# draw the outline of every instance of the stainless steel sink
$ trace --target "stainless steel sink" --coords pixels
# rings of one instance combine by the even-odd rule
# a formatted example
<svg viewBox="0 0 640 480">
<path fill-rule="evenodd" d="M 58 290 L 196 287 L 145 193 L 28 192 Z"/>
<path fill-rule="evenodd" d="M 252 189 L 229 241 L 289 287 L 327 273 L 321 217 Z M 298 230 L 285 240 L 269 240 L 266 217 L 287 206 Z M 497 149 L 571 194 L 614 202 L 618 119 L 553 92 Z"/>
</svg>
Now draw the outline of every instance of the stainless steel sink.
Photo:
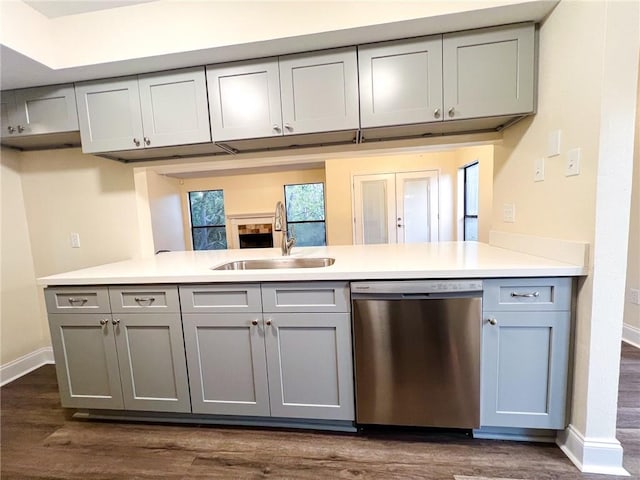
<svg viewBox="0 0 640 480">
<path fill-rule="evenodd" d="M 281 257 L 283 258 L 263 259 L 241 260 L 230 262 L 213 267 L 212 270 L 242 270 L 265 269 L 300 268 L 314 268 L 327 267 L 332 265 L 336 262 L 334 258 L 326 257 L 299 258 L 289 257 Z"/>
</svg>

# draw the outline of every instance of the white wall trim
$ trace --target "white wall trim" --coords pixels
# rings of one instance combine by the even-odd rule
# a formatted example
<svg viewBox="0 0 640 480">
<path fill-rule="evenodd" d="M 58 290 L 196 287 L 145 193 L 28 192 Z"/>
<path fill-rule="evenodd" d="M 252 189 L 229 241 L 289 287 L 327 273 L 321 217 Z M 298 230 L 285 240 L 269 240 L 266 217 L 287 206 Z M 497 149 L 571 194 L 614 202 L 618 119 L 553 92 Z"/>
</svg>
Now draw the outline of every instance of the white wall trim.
<svg viewBox="0 0 640 480">
<path fill-rule="evenodd" d="M 623 329 L 622 340 L 631 345 L 637 348 L 640 348 L 640 328 L 634 326 L 626 323 L 623 323 Z"/>
<path fill-rule="evenodd" d="M 52 347 L 43 347 L 5 364 L 0 367 L 0 386 L 3 386 L 46 364 L 53 364 L 54 360 Z"/>
<path fill-rule="evenodd" d="M 555 260 L 585 267 L 589 267 L 590 257 L 590 246 L 589 242 L 565 240 L 553 238 L 505 232 L 492 230 L 490 233 L 489 243 L 493 246 L 508 249 Z"/>
<path fill-rule="evenodd" d="M 567 456 L 578 468 L 582 473 L 589 473 L 609 475 L 631 476 L 622 466 L 623 458 L 623 450 L 619 441 L 614 438 L 596 438 L 592 439 L 586 438 L 571 424 L 566 430 L 559 432 L 556 442 L 561 449 Z"/>
</svg>

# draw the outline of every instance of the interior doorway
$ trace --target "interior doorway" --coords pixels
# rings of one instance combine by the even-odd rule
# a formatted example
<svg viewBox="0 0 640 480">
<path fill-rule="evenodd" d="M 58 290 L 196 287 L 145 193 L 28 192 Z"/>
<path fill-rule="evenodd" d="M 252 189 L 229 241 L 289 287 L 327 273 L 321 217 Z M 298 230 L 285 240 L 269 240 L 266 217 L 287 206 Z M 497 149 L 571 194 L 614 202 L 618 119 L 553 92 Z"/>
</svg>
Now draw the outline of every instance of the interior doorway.
<svg viewBox="0 0 640 480">
<path fill-rule="evenodd" d="M 439 241 L 439 179 L 437 170 L 427 170 L 423 171 L 352 175 L 354 230 L 354 244 L 406 243 L 435 242 Z"/>
</svg>

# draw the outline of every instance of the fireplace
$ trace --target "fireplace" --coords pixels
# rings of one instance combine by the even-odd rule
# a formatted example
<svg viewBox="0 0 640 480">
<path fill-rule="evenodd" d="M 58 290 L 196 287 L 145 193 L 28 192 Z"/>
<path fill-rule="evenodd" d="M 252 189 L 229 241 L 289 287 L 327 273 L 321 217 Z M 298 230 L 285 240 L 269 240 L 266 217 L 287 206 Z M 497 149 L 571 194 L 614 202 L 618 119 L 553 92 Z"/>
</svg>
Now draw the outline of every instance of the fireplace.
<svg viewBox="0 0 640 480">
<path fill-rule="evenodd" d="M 270 223 L 265 223 L 263 224 L 250 224 L 238 225 L 239 248 L 273 248 L 273 225 Z"/>
</svg>

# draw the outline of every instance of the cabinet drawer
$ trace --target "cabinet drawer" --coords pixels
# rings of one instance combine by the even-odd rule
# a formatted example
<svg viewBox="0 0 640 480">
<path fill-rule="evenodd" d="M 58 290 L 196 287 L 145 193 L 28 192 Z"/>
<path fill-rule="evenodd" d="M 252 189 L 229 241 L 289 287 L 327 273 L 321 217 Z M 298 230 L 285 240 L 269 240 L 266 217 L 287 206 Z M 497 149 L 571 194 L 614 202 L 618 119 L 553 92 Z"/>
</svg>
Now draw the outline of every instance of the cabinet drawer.
<svg viewBox="0 0 640 480">
<path fill-rule="evenodd" d="M 131 287 L 113 287 L 109 288 L 109 292 L 111 307 L 113 313 L 149 312 L 176 313 L 180 312 L 177 286 L 161 286 L 157 287 L 143 286 L 133 286 Z"/>
<path fill-rule="evenodd" d="M 262 303 L 264 312 L 350 312 L 349 290 L 347 282 L 292 282 L 290 283 L 275 283 L 262 285 Z"/>
<path fill-rule="evenodd" d="M 84 313 L 110 313 L 110 305 L 108 291 L 107 287 L 57 287 L 45 289 L 45 300 L 48 313 L 71 313 L 75 312 Z"/>
<path fill-rule="evenodd" d="M 204 285 L 182 286 L 179 288 L 181 305 L 183 313 L 220 313 L 261 312 L 260 284 L 224 284 L 222 285 Z"/>
<path fill-rule="evenodd" d="M 523 279 L 489 279 L 484 281 L 483 307 L 485 311 L 559 311 L 569 310 L 571 305 L 571 278 L 525 278 Z"/>
</svg>

